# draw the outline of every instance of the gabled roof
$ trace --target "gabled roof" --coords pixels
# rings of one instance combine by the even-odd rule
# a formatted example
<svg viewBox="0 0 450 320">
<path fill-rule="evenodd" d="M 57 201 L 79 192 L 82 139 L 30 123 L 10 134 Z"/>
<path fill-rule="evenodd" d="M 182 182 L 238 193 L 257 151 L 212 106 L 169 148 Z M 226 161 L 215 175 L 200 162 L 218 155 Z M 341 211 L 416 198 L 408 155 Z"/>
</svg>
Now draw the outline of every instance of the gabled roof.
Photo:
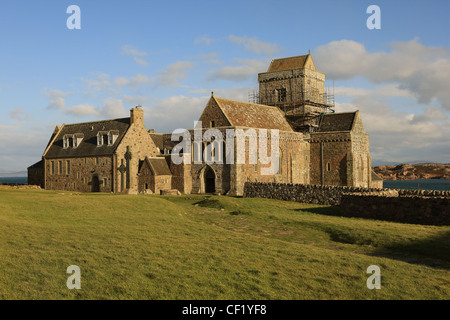
<svg viewBox="0 0 450 320">
<path fill-rule="evenodd" d="M 254 128 L 273 129 L 277 129 L 283 131 L 293 131 L 291 127 L 284 116 L 284 113 L 277 107 L 244 102 L 220 98 L 213 96 L 210 99 L 214 99 L 232 126 L 238 126 Z"/>
<path fill-rule="evenodd" d="M 335 113 L 324 114 L 320 121 L 319 128 L 318 132 L 322 132 L 345 131 L 351 131 L 353 126 L 357 111 L 353 112 Z"/>
<path fill-rule="evenodd" d="M 89 122 L 74 124 L 63 125 L 52 143 L 44 154 L 44 158 L 54 158 L 94 156 L 112 155 L 116 149 L 130 125 L 130 118 L 122 118 L 120 119 L 106 120 L 93 122 Z M 110 146 L 107 143 L 101 146 L 97 146 L 97 134 L 100 132 L 108 132 L 111 131 L 116 131 L 118 136 L 114 144 Z M 73 135 L 76 134 L 82 134 L 83 138 L 80 144 L 76 147 L 63 148 L 63 137 L 66 135 Z"/>
<path fill-rule="evenodd" d="M 267 72 L 272 72 L 288 70 L 303 68 L 304 68 L 308 58 L 308 56 L 311 60 L 310 54 L 306 54 L 308 55 L 304 55 L 292 57 L 276 59 L 272 60 Z"/>
<path fill-rule="evenodd" d="M 146 157 L 145 160 L 140 162 L 139 172 L 141 170 L 143 163 L 147 163 L 148 167 L 150 167 L 152 171 L 155 176 L 162 175 L 172 175 L 172 174 L 165 159 L 166 158 L 150 158 Z"/>
</svg>

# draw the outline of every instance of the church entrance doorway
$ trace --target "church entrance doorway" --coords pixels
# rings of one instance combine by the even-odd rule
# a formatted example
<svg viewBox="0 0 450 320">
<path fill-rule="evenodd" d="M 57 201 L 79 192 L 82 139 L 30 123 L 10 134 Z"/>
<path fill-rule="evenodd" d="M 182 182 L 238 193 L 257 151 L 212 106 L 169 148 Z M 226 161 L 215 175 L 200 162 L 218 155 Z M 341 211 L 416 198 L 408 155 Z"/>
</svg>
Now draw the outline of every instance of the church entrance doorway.
<svg viewBox="0 0 450 320">
<path fill-rule="evenodd" d="M 216 177 L 214 171 L 210 168 L 212 167 L 207 166 L 205 169 L 204 174 L 204 183 L 205 189 L 204 187 L 205 193 L 215 193 L 216 189 L 215 187 L 215 183 Z"/>
</svg>

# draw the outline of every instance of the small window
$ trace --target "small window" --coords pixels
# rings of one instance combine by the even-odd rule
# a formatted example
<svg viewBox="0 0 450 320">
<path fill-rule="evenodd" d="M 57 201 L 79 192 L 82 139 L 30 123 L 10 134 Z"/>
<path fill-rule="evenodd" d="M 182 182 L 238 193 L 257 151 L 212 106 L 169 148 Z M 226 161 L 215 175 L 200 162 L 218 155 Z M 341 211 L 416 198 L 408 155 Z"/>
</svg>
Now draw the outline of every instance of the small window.
<svg viewBox="0 0 450 320">
<path fill-rule="evenodd" d="M 330 171 L 331 169 L 331 164 L 329 163 L 327 163 L 327 171 Z"/>
<path fill-rule="evenodd" d="M 278 102 L 286 102 L 286 89 L 284 88 L 280 88 L 282 89 L 277 89 L 277 98 Z"/>
<path fill-rule="evenodd" d="M 70 175 L 70 160 L 67 160 L 66 163 L 66 175 Z"/>
<path fill-rule="evenodd" d="M 67 136 L 64 136 L 63 139 L 63 147 L 64 149 L 68 148 L 68 140 Z"/>
<path fill-rule="evenodd" d="M 54 161 L 51 161 L 51 175 L 54 175 L 55 173 L 55 165 Z"/>
<path fill-rule="evenodd" d="M 107 184 L 107 178 L 104 178 L 103 181 L 104 186 L 108 185 Z"/>
<path fill-rule="evenodd" d="M 103 144 L 103 135 L 99 132 L 97 135 L 97 146 L 102 146 Z"/>
<path fill-rule="evenodd" d="M 61 175 L 62 175 L 62 161 L 58 161 L 58 174 Z"/>
<path fill-rule="evenodd" d="M 95 164 L 98 165 L 99 165 L 99 160 L 98 156 L 95 160 Z"/>
<path fill-rule="evenodd" d="M 210 123 L 210 127 L 215 127 L 215 121 L 211 121 Z"/>
</svg>

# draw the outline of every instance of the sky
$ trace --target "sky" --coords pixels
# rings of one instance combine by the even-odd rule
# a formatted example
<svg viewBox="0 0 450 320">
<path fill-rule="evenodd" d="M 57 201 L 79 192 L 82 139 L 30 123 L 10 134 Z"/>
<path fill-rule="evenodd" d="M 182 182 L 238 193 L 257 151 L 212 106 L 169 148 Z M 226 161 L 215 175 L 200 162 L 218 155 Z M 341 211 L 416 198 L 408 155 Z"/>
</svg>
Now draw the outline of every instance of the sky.
<svg viewBox="0 0 450 320">
<path fill-rule="evenodd" d="M 344 1 L 266 1 L 145 1 L 141 0 L 111 1 L 49 0 L 43 1 L 1 0 L 0 9 L 0 168 L 14 171 L 23 170 L 40 160 L 52 132 L 57 125 L 127 117 L 130 109 L 137 105 L 143 106 L 145 127 L 167 134 L 178 128 L 192 128 L 213 92 L 215 96 L 247 102 L 250 93 L 258 89 L 257 74 L 266 71 L 272 59 L 302 55 L 310 51 L 317 70 L 326 73 L 326 86 L 335 87 L 336 112 L 360 110 L 365 128 L 369 135 L 372 163 L 424 161 L 450 163 L 450 38 L 449 1 L 366 1 L 362 0 Z M 367 24 L 373 13 L 366 10 L 372 4 L 380 8 L 380 29 L 368 29 Z M 66 9 L 75 4 L 80 10 L 80 20 L 73 20 L 75 11 Z M 67 28 L 77 21 L 80 28 Z"/>
</svg>

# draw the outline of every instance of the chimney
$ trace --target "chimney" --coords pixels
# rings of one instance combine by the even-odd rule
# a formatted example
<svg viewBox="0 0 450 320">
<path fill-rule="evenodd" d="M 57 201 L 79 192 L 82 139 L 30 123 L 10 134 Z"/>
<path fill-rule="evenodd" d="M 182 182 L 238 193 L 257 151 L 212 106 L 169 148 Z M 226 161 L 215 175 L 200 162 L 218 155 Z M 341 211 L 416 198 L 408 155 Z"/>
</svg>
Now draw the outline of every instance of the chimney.
<svg viewBox="0 0 450 320">
<path fill-rule="evenodd" d="M 143 110 L 140 108 L 143 108 L 139 105 L 134 108 L 130 109 L 130 124 L 139 123 L 143 124 Z"/>
</svg>

